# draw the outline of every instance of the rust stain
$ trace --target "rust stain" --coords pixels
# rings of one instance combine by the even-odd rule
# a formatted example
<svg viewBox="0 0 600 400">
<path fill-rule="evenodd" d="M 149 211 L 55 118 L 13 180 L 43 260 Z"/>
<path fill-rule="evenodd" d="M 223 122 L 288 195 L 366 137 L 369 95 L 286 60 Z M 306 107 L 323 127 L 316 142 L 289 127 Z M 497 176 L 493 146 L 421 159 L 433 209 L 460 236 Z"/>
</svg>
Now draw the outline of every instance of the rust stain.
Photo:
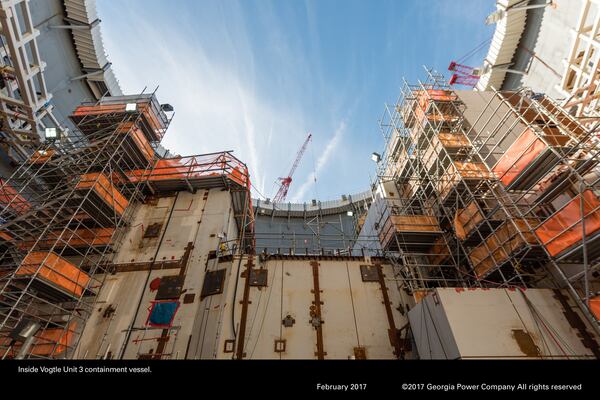
<svg viewBox="0 0 600 400">
<path fill-rule="evenodd" d="M 530 334 L 521 329 L 512 329 L 513 337 L 517 343 L 521 351 L 529 357 L 540 357 L 541 355 L 539 349 Z"/>
</svg>

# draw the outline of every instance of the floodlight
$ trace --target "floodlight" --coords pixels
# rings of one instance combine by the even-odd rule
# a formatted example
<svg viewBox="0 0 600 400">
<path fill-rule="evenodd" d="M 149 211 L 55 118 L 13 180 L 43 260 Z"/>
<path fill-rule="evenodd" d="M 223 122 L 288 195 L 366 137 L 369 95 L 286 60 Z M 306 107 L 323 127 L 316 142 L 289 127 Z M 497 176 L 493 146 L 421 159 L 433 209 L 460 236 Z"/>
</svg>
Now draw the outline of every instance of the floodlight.
<svg viewBox="0 0 600 400">
<path fill-rule="evenodd" d="M 371 158 L 374 162 L 379 163 L 381 160 L 381 155 L 379 153 L 375 152 L 373 152 L 371 156 Z"/>
<path fill-rule="evenodd" d="M 347 216 L 352 217 L 353 215 L 353 211 L 347 211 Z"/>
<path fill-rule="evenodd" d="M 137 110 L 137 104 L 135 103 L 127 103 L 126 106 L 125 110 L 128 112 L 133 112 Z"/>
<path fill-rule="evenodd" d="M 50 140 L 54 140 L 58 138 L 58 134 L 57 129 L 53 127 L 48 127 L 50 128 L 45 128 L 45 138 Z"/>
</svg>

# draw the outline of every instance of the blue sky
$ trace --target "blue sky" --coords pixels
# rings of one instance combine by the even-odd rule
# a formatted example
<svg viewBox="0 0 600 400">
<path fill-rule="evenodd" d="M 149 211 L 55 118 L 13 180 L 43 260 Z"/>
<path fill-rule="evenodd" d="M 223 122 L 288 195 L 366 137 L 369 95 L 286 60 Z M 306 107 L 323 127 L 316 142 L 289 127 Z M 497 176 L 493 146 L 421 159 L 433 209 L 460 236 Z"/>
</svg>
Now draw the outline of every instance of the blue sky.
<svg viewBox="0 0 600 400">
<path fill-rule="evenodd" d="M 493 0 L 361 1 L 322 0 L 312 1 L 286 0 L 201 1 L 99 0 L 97 4 L 106 50 L 125 94 L 139 93 L 146 86 L 150 91 L 159 85 L 158 100 L 174 105 L 176 115 L 163 144 L 175 154 L 187 155 L 230 150 L 249 166 L 256 196 L 274 197 L 277 177 L 286 175 L 308 132 L 314 136 L 294 176 L 287 201 L 298 202 L 315 198 L 326 200 L 366 190 L 376 171 L 369 155 L 384 148 L 378 124 L 386 103 L 392 103 L 397 99 L 403 76 L 411 82 L 424 76 L 423 64 L 445 73 L 450 60 L 459 59 L 492 36 L 494 27 L 484 26 L 485 16 L 495 9 Z M 486 46 L 464 62 L 474 66 L 481 64 L 487 50 Z"/>
</svg>

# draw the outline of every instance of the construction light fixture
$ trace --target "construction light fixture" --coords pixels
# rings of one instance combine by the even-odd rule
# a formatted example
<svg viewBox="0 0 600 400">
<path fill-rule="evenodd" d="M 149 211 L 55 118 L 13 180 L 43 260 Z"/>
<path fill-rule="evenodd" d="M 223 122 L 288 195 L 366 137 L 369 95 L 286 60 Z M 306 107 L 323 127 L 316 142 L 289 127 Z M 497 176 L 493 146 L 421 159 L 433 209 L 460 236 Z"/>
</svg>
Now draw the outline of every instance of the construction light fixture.
<svg viewBox="0 0 600 400">
<path fill-rule="evenodd" d="M 347 211 L 347 216 L 352 217 L 353 215 L 353 211 Z"/>
<path fill-rule="evenodd" d="M 126 106 L 125 111 L 129 112 L 133 112 L 137 110 L 137 104 L 135 103 L 127 103 Z"/>
<path fill-rule="evenodd" d="M 46 140 L 56 140 L 58 137 L 58 132 L 56 128 L 50 127 L 49 128 L 45 128 L 45 136 Z"/>
<path fill-rule="evenodd" d="M 22 319 L 13 330 L 9 333 L 9 337 L 15 340 L 20 342 L 24 342 L 28 339 L 34 336 L 40 328 L 40 324 L 34 321 L 27 319 Z"/>
<path fill-rule="evenodd" d="M 174 110 L 173 106 L 167 103 L 163 104 L 161 104 L 161 109 L 166 112 L 173 112 Z"/>
<path fill-rule="evenodd" d="M 379 163 L 381 160 L 381 155 L 379 153 L 375 152 L 373 152 L 371 156 L 371 158 L 374 162 Z"/>
</svg>

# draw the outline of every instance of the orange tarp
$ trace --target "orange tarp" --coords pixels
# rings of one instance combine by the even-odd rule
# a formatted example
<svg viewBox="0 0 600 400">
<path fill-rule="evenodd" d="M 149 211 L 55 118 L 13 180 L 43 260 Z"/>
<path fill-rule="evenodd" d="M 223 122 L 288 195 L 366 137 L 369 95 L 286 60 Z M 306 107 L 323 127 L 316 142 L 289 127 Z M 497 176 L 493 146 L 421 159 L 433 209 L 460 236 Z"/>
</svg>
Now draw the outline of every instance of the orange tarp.
<svg viewBox="0 0 600 400">
<path fill-rule="evenodd" d="M 530 129 L 527 129 L 510 147 L 503 155 L 492 169 L 496 176 L 506 185 L 508 185 L 515 180 L 524 169 L 547 147 L 544 142 L 537 137 Z"/>
<path fill-rule="evenodd" d="M 143 155 L 146 160 L 151 161 L 153 158 L 154 151 L 152 147 L 144 135 L 138 127 L 132 122 L 125 122 L 120 125 L 118 132 L 122 134 L 128 134 L 133 140 L 136 146 Z"/>
<path fill-rule="evenodd" d="M 429 290 L 416 290 L 414 291 L 413 292 L 413 296 L 414 298 L 416 303 L 418 303 L 425 297 L 429 294 Z"/>
<path fill-rule="evenodd" d="M 65 246 L 65 243 L 73 248 L 93 246 L 106 246 L 110 244 L 112 236 L 115 230 L 114 228 L 80 228 L 75 230 L 69 229 L 65 230 L 63 235 L 60 234 L 64 231 L 58 231 L 50 232 L 47 239 L 41 240 L 37 244 L 42 248 L 49 248 L 56 242 L 57 249 Z M 28 240 L 19 244 L 19 248 L 26 249 L 31 248 L 35 242 L 34 240 Z"/>
<path fill-rule="evenodd" d="M 96 115 L 109 113 L 120 112 L 126 112 L 126 103 L 120 104 L 105 104 L 85 106 L 83 105 L 79 106 L 74 110 L 73 115 L 75 116 Z"/>
<path fill-rule="evenodd" d="M 481 244 L 472 250 L 469 254 L 470 259 L 477 277 L 480 278 L 495 267 L 500 265 L 508 259 L 512 253 L 517 251 L 527 244 L 537 244 L 536 236 L 528 229 L 527 221 L 532 228 L 536 226 L 537 221 L 533 219 L 514 219 L 504 223 Z"/>
<path fill-rule="evenodd" d="M 448 168 L 445 174 L 441 178 L 438 184 L 438 190 L 442 198 L 444 198 L 454 185 L 462 179 L 466 181 L 490 179 L 494 177 L 493 173 L 489 172 L 485 164 L 478 162 L 472 162 L 454 161 Z"/>
<path fill-rule="evenodd" d="M 0 238 L 6 241 L 12 241 L 13 239 L 8 233 L 1 231 L 0 232 Z"/>
<path fill-rule="evenodd" d="M 456 100 L 456 95 L 451 91 L 431 89 L 427 90 L 418 90 L 414 92 L 416 98 L 416 102 L 406 102 L 404 108 L 403 115 L 406 126 L 411 127 L 413 124 L 413 116 L 411 109 L 413 110 L 418 121 L 422 121 L 426 115 L 430 102 L 437 102 L 442 113 L 448 111 L 441 105 L 445 102 Z M 448 115 L 440 115 L 437 113 L 434 114 L 428 113 L 427 118 L 430 120 L 434 120 L 439 121 L 456 119 L 456 116 Z"/>
<path fill-rule="evenodd" d="M 245 167 L 235 159 L 229 158 L 223 153 L 215 157 L 204 159 L 198 159 L 194 157 L 167 159 L 161 159 L 157 161 L 152 171 L 137 170 L 126 172 L 129 179 L 133 184 L 141 180 L 158 181 L 181 180 L 224 175 L 243 186 L 249 186 L 250 182 Z"/>
<path fill-rule="evenodd" d="M 52 252 L 46 252 L 36 251 L 28 254 L 23 261 L 15 273 L 18 276 L 29 276 L 38 272 L 37 276 L 64 289 L 77 297 L 81 295 L 89 282 L 90 278 L 87 274 L 63 258 Z"/>
<path fill-rule="evenodd" d="M 574 198 L 555 214 L 544 222 L 535 232 L 551 255 L 555 256 L 582 240 L 583 236 L 581 209 L 581 194 Z M 585 220 L 585 229 L 586 235 L 590 235 L 595 232 L 600 228 L 600 209 L 594 210 L 600 206 L 600 200 L 592 191 L 588 190 L 583 193 L 583 204 Z"/>
<path fill-rule="evenodd" d="M 597 297 L 592 298 L 589 300 L 592 313 L 593 313 L 597 320 L 600 320 L 600 296 L 595 296 Z"/>
<path fill-rule="evenodd" d="M 36 341 L 30 350 L 30 354 L 40 356 L 58 355 L 66 351 L 68 346 L 72 345 L 75 334 L 76 321 L 72 321 L 66 329 L 58 328 L 54 328 L 46 329 L 36 336 Z"/>
<path fill-rule="evenodd" d="M 98 115 L 111 113 L 126 112 L 126 103 L 122 103 L 118 104 L 103 104 L 87 106 L 80 106 L 76 108 L 72 115 L 82 117 L 86 115 Z M 150 101 L 146 102 L 137 102 L 137 111 L 142 113 L 146 118 L 156 138 L 160 139 L 164 134 L 164 129 L 163 125 L 160 121 L 153 109 Z"/>
<path fill-rule="evenodd" d="M 427 231 L 436 232 L 440 231 L 438 220 L 434 216 L 414 215 L 392 215 L 391 220 L 397 231 L 406 231 L 411 232 L 418 231 L 429 232 Z"/>
<path fill-rule="evenodd" d="M 28 354 L 43 357 L 62 354 L 72 344 L 75 335 L 76 321 L 71 321 L 67 328 L 49 328 L 38 332 L 35 336 L 35 341 L 29 350 Z M 0 337 L 0 345 L 5 346 L 10 346 L 12 339 L 8 337 Z M 18 354 L 22 345 L 21 343 L 16 343 L 13 347 L 13 353 Z"/>
<path fill-rule="evenodd" d="M 30 163 L 35 164 L 42 164 L 51 159 L 56 153 L 57 152 L 53 149 L 50 149 L 46 150 L 38 150 L 33 153 L 29 160 Z"/>
<path fill-rule="evenodd" d="M 435 240 L 432 248 L 429 253 L 428 258 L 432 265 L 440 265 L 450 256 L 450 252 L 448 247 L 445 242 L 444 238 L 440 236 Z"/>
<path fill-rule="evenodd" d="M 442 145 L 447 148 L 454 148 L 458 147 L 460 148 L 465 147 L 469 147 L 470 143 L 468 139 L 462 134 L 458 134 L 445 132 L 441 132 L 438 134 L 438 138 Z"/>
<path fill-rule="evenodd" d="M 114 208 L 117 213 L 122 215 L 128 205 L 128 201 L 109 181 L 103 173 L 89 173 L 81 175 L 80 180 L 76 186 L 77 189 L 83 189 L 92 188 L 110 207 Z"/>
<path fill-rule="evenodd" d="M 468 235 L 483 218 L 476 203 L 471 201 L 466 208 L 457 210 L 454 220 L 456 235 L 459 239 L 464 240 Z"/>
<path fill-rule="evenodd" d="M 183 165 L 180 159 L 161 159 L 156 162 L 153 170 L 145 174 L 146 170 L 134 170 L 126 173 L 131 182 L 137 182 L 142 179 L 153 181 L 176 180 L 190 178 L 189 173 L 193 170 L 188 166 Z"/>
<path fill-rule="evenodd" d="M 391 215 L 389 219 L 386 222 L 379 234 L 380 241 L 384 248 L 387 246 L 394 236 L 396 232 L 440 232 L 438 221 L 434 216 L 414 215 Z"/>
<path fill-rule="evenodd" d="M 13 188 L 7 183 L 2 179 L 0 177 L 0 205 L 9 207 L 15 212 L 20 215 L 25 213 L 31 208 L 31 204 Z"/>
<path fill-rule="evenodd" d="M 546 143 L 537 136 L 531 129 L 526 129 L 502 156 L 498 161 L 492 170 L 499 179 L 507 186 L 516 179 L 547 147 Z M 552 146 L 563 146 L 568 142 L 569 138 L 557 131 L 550 135 L 544 135 L 544 140 Z"/>
</svg>

